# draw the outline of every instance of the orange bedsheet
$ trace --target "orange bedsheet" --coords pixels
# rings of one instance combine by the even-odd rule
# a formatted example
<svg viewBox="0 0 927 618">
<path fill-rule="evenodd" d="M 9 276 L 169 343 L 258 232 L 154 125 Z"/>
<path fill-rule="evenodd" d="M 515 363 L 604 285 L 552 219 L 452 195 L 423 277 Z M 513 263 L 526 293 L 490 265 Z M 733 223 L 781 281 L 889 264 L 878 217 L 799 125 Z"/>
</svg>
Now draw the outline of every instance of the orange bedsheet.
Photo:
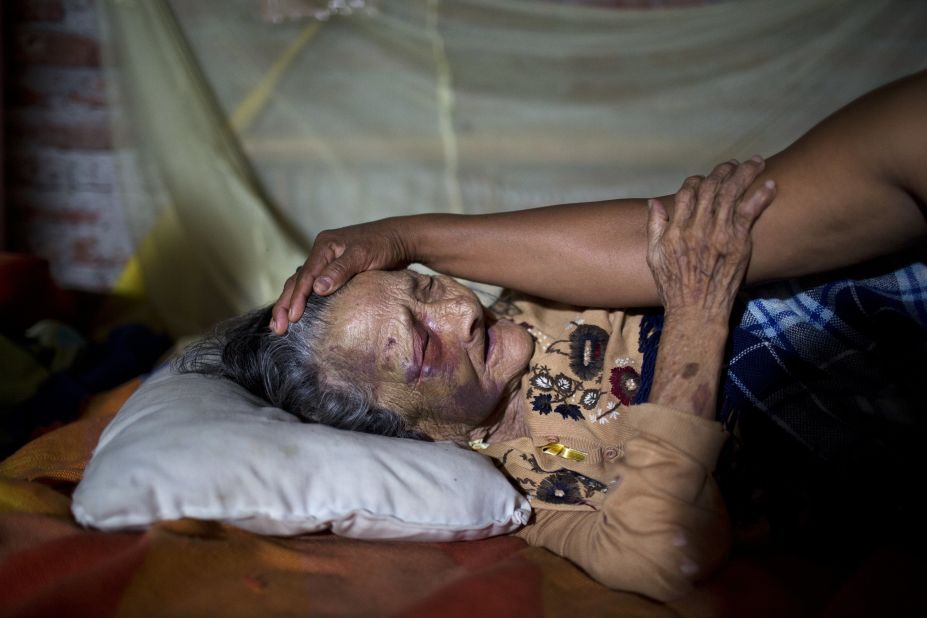
<svg viewBox="0 0 927 618">
<path fill-rule="evenodd" d="M 81 528 L 71 519 L 69 493 L 78 481 L 102 430 L 138 381 L 95 399 L 83 418 L 31 442 L 0 465 L 0 616 L 260 616 L 264 615 L 379 616 L 739 616 L 844 615 L 844 611 L 888 613 L 924 602 L 917 596 L 905 595 L 907 572 L 913 587 L 916 557 L 894 548 L 885 548 L 858 567 L 839 576 L 797 557 L 773 552 L 737 556 L 718 576 L 679 602 L 665 606 L 636 595 L 608 590 L 594 582 L 569 562 L 511 536 L 464 543 L 368 542 L 321 534 L 289 538 L 259 536 L 220 523 L 189 520 L 163 522 L 142 533 L 104 533 Z M 892 565 L 890 577 L 883 566 Z"/>
</svg>

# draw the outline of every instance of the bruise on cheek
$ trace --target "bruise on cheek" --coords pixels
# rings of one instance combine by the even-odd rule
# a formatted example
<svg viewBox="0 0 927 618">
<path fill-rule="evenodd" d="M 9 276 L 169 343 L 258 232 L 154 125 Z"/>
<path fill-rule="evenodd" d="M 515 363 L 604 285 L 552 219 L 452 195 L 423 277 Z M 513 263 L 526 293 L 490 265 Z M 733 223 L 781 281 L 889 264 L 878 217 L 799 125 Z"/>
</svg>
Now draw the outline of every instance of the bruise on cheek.
<svg viewBox="0 0 927 618">
<path fill-rule="evenodd" d="M 439 337 L 432 335 L 429 339 L 428 348 L 423 359 L 422 377 L 441 377 L 453 375 L 456 370 L 458 363 L 456 358 L 449 358 L 444 352 L 444 347 Z"/>
<path fill-rule="evenodd" d="M 396 339 L 392 337 L 389 337 L 386 344 L 383 349 L 382 368 L 388 371 L 394 371 L 398 366 L 402 364 L 402 360 L 397 360 L 397 355 L 401 354 L 401 349 Z"/>
<path fill-rule="evenodd" d="M 448 352 L 444 344 L 440 338 L 432 333 L 430 337 L 422 359 L 421 372 L 421 379 L 437 379 L 450 380 L 456 373 L 460 363 L 460 358 L 452 352 Z M 415 372 L 414 366 L 409 366 L 406 371 L 406 381 L 412 383 L 418 381 L 419 377 Z M 417 341 L 414 345 L 423 345 Z"/>
<path fill-rule="evenodd" d="M 453 393 L 454 407 L 460 412 L 448 420 L 476 425 L 487 418 L 496 407 L 500 394 L 491 392 L 484 388 L 477 382 L 468 382 L 457 387 Z M 449 410 L 445 412 L 453 412 Z"/>
<path fill-rule="evenodd" d="M 686 364 L 683 368 L 682 377 L 688 379 L 695 375 L 699 369 L 699 364 L 691 362 Z"/>
</svg>

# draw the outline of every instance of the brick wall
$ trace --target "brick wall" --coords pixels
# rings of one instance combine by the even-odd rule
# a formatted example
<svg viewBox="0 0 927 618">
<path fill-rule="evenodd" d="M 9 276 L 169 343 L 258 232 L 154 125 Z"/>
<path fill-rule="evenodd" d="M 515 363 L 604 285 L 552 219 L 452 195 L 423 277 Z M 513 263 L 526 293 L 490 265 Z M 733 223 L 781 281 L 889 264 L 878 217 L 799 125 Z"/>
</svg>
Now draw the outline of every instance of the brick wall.
<svg viewBox="0 0 927 618">
<path fill-rule="evenodd" d="M 7 248 L 37 254 L 50 260 L 52 273 L 59 285 L 71 289 L 101 291 L 109 289 L 131 254 L 129 237 L 116 186 L 114 159 L 103 75 L 101 71 L 97 8 L 92 0 L 16 0 L 3 2 L 8 70 L 5 83 L 7 147 L 6 189 L 8 201 Z"/>
</svg>

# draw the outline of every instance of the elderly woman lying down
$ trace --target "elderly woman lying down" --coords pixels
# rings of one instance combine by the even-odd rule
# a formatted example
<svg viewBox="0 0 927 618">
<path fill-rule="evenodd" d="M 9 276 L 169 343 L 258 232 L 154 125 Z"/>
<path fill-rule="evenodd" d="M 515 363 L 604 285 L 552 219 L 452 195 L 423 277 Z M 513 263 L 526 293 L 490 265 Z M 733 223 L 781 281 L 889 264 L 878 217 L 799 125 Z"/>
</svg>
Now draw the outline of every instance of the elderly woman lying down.
<svg viewBox="0 0 927 618">
<path fill-rule="evenodd" d="M 230 377 L 274 404 L 314 422 L 393 436 L 459 440 L 494 458 L 533 500 L 536 519 L 517 534 L 572 560 L 604 584 L 668 601 L 720 564 L 729 547 L 727 518 L 711 473 L 726 434 L 713 418 L 732 304 L 751 258 L 751 231 L 754 221 L 757 249 L 750 276 L 795 275 L 863 260 L 924 236 L 925 224 L 917 205 L 927 193 L 919 161 L 927 160 L 919 111 L 927 100 L 927 81 L 922 74 L 870 95 L 829 119 L 765 167 L 762 159 L 721 164 L 707 178 L 691 177 L 674 197 L 650 201 L 647 215 L 634 200 L 562 207 L 479 218 L 430 217 L 377 222 L 320 235 L 305 268 L 290 280 L 277 306 L 240 319 L 184 358 L 186 368 Z M 630 313 L 600 309 L 581 310 L 540 300 L 518 299 L 484 310 L 472 293 L 447 276 L 429 277 L 410 271 L 378 271 L 422 260 L 437 270 L 507 286 L 549 298 L 594 307 L 663 303 L 665 319 L 654 370 L 646 372 L 638 346 L 641 317 Z M 895 145 L 890 149 L 871 148 L 874 135 Z M 776 205 L 760 220 L 759 216 L 776 196 Z"/>
<path fill-rule="evenodd" d="M 497 304 L 496 312 L 485 310 L 471 291 L 448 276 L 429 277 L 410 270 L 359 273 L 336 294 L 315 299 L 284 338 L 267 330 L 268 310 L 247 316 L 220 338 L 221 360 L 212 367 L 213 352 L 202 348 L 187 357 L 190 368 L 221 373 L 282 408 L 315 422 L 386 435 L 466 442 L 497 459 L 533 500 L 537 520 L 519 533 L 530 543 L 543 545 L 573 560 L 605 585 L 668 600 L 686 589 L 689 579 L 717 566 L 728 548 L 726 513 L 710 474 L 725 436 L 713 413 L 731 307 L 750 256 L 750 228 L 775 194 L 771 181 L 741 201 L 741 194 L 762 167 L 757 162 L 720 164 L 705 181 L 690 179 L 676 195 L 672 221 L 659 203 L 652 205 L 649 261 L 667 313 L 649 404 L 631 406 L 641 386 L 642 356 L 636 349 L 640 317 L 618 311 L 568 309 L 531 301 Z"/>
</svg>

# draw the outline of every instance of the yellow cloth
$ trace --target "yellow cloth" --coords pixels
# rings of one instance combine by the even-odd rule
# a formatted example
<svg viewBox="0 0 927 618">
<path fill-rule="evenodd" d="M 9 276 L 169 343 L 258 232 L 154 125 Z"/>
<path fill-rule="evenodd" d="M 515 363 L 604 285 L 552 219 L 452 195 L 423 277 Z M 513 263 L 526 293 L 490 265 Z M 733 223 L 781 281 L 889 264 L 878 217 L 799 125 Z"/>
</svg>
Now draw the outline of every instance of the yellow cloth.
<svg viewBox="0 0 927 618">
<path fill-rule="evenodd" d="M 70 500 L 66 495 L 51 487 L 66 488 L 80 481 L 86 466 L 102 432 L 122 405 L 140 384 L 140 378 L 135 378 L 116 388 L 92 397 L 79 420 L 60 427 L 29 442 L 0 463 L 0 512 L 15 512 L 52 515 L 70 519 Z"/>
</svg>

